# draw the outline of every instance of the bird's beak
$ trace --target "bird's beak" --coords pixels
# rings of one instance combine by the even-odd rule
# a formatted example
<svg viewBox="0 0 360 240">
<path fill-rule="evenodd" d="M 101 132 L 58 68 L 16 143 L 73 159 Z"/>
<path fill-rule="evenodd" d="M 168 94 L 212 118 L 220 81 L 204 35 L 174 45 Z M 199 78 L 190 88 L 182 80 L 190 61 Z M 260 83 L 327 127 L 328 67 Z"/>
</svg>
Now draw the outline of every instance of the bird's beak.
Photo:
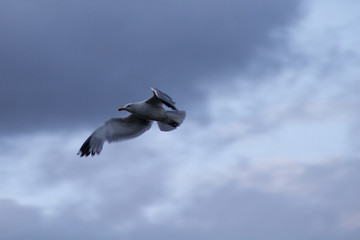
<svg viewBox="0 0 360 240">
<path fill-rule="evenodd" d="M 122 107 L 118 109 L 118 111 L 127 110 L 123 107 Z"/>
</svg>

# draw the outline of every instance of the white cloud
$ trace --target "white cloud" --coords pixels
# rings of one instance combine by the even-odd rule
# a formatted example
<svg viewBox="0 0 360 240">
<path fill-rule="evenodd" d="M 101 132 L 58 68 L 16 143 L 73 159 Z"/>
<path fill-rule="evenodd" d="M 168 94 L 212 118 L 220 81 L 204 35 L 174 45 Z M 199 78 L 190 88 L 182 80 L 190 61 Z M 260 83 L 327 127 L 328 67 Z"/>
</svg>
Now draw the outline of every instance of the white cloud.
<svg viewBox="0 0 360 240">
<path fill-rule="evenodd" d="M 319 186 L 327 186 L 319 183 L 310 183 L 305 180 L 307 173 L 306 169 L 312 166 L 319 170 L 331 166 L 333 162 L 347 161 L 357 156 L 356 151 L 350 144 L 352 130 L 359 120 L 357 110 L 360 106 L 360 100 L 356 90 L 360 89 L 358 78 L 360 71 L 357 64 L 360 60 L 355 39 L 359 39 L 359 35 L 352 34 L 352 29 L 357 31 L 355 19 L 359 17 L 357 12 L 346 10 L 350 5 L 334 1 L 329 5 L 323 1 L 315 3 L 309 10 L 308 17 L 292 31 L 292 43 L 288 52 L 280 54 L 284 61 L 282 70 L 265 76 L 257 73 L 257 79 L 250 79 L 253 75 L 245 74 L 235 79 L 232 84 L 221 85 L 216 84 L 202 88 L 209 93 L 205 112 L 210 120 L 202 126 L 194 125 L 182 130 L 184 139 L 179 148 L 184 149 L 192 142 L 188 152 L 176 152 L 185 159 L 175 172 L 172 183 L 173 198 L 164 203 L 163 211 L 167 213 L 169 204 L 174 201 L 178 207 L 183 206 L 185 210 L 190 199 L 196 194 L 209 192 L 222 186 L 235 179 L 239 179 L 239 187 L 284 195 L 313 204 L 331 204 L 331 200 L 324 198 Z M 325 21 L 321 10 L 326 8 L 325 16 L 331 13 L 345 13 L 350 15 L 342 19 L 340 24 L 336 21 Z M 333 212 L 336 226 L 339 226 L 339 212 L 342 207 L 341 203 Z M 161 206 L 155 206 L 156 212 L 162 215 Z M 333 40 L 334 34 L 340 37 Z M 236 168 L 240 163 L 242 170 Z M 349 42 L 347 37 L 354 39 Z M 183 198 L 184 202 L 179 201 Z"/>
</svg>

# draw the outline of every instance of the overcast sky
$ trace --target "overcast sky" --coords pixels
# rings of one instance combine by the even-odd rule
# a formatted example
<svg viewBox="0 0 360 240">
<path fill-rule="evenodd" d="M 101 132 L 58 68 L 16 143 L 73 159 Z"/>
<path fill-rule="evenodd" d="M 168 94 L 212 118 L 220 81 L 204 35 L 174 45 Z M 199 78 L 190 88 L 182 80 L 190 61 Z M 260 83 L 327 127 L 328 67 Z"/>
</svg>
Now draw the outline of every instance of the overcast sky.
<svg viewBox="0 0 360 240">
<path fill-rule="evenodd" d="M 360 140 L 360 78 L 360 2 L 356 0 L 251 0 L 167 1 L 86 1 L 82 0 L 50 1 L 41 0 L 19 1 L 0 0 L 0 109 L 0 238 L 6 240 L 41 239 L 190 239 L 253 239 L 300 240 L 307 239 L 354 240 L 360 238 Z M 100 156 L 80 158 L 76 154 L 80 146 L 93 130 L 110 117 L 125 116 L 116 109 L 130 102 L 141 101 L 151 96 L 150 87 L 157 87 L 173 97 L 179 109 L 188 111 L 183 126 L 172 132 L 160 132 L 156 125 L 143 135 L 133 140 L 105 145 Z"/>
</svg>

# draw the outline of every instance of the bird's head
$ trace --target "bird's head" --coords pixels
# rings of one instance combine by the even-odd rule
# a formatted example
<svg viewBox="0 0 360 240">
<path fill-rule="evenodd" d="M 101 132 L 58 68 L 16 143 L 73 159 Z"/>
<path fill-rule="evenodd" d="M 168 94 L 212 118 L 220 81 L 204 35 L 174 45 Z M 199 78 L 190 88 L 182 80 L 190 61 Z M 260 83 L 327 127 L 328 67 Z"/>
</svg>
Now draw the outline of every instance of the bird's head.
<svg viewBox="0 0 360 240">
<path fill-rule="evenodd" d="M 118 109 L 118 111 L 122 111 L 125 110 L 129 112 L 134 112 L 135 110 L 135 104 L 129 104 L 125 105 L 125 106 Z"/>
</svg>

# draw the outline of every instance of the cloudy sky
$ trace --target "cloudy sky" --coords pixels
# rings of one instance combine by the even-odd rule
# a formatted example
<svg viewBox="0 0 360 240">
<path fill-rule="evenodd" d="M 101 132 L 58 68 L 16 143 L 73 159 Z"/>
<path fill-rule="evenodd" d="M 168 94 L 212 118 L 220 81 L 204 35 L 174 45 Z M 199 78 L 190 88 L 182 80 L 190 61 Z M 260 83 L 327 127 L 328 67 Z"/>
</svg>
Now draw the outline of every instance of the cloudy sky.
<svg viewBox="0 0 360 240">
<path fill-rule="evenodd" d="M 354 240 L 360 238 L 360 139 L 360 48 L 360 2 L 356 0 L 223 0 L 87 1 L 81 0 L 49 1 L 42 0 L 20 1 L 0 0 L 0 109 L 0 239 L 41 239 L 187 239 L 191 240 L 210 239 L 307 239 Z M 108 118 L 126 115 L 116 110 L 128 102 L 140 101 L 151 96 L 150 87 L 157 87 L 173 97 L 179 109 L 187 110 L 187 119 L 176 131 L 165 133 L 154 127 L 140 137 L 129 141 L 105 145 L 101 155 L 83 159 L 75 154 L 92 131 Z"/>
</svg>

